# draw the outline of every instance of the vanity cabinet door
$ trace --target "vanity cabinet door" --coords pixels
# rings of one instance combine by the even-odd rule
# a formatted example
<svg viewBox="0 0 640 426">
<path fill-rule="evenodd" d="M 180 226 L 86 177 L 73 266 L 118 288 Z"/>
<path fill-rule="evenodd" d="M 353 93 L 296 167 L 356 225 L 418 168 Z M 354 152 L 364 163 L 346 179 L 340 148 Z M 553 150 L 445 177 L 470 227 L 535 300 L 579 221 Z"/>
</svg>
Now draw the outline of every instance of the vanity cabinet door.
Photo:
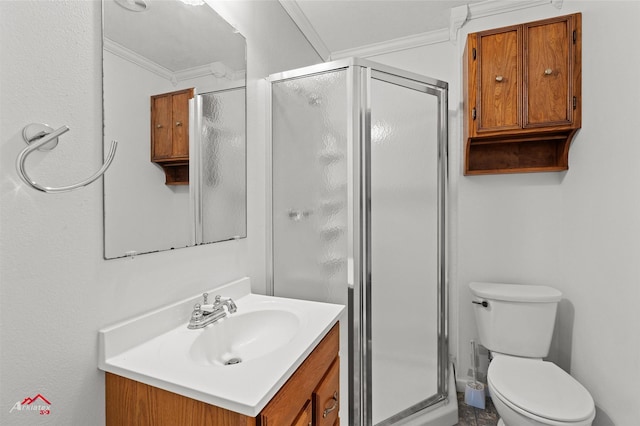
<svg viewBox="0 0 640 426">
<path fill-rule="evenodd" d="M 315 421 L 314 425 L 319 426 L 332 426 L 339 423 L 338 415 L 339 407 L 339 385 L 339 357 L 337 357 L 316 389 L 313 394 L 314 408 L 314 417 Z"/>
<path fill-rule="evenodd" d="M 294 421 L 292 426 L 313 426 L 312 419 L 313 421 L 312 412 L 312 401 L 308 399 L 302 411 L 299 415 L 297 419 Z"/>
<path fill-rule="evenodd" d="M 297 424 L 306 407 L 308 400 L 312 399 L 315 393 L 320 388 L 323 381 L 328 376 L 327 372 L 334 367 L 338 368 L 336 362 L 338 358 L 339 342 L 339 324 L 336 324 L 310 354 L 305 361 L 288 380 L 262 411 L 257 418 L 259 426 L 280 426 Z M 312 425 L 319 424 L 312 421 Z M 314 411 L 316 406 L 313 402 Z"/>
</svg>

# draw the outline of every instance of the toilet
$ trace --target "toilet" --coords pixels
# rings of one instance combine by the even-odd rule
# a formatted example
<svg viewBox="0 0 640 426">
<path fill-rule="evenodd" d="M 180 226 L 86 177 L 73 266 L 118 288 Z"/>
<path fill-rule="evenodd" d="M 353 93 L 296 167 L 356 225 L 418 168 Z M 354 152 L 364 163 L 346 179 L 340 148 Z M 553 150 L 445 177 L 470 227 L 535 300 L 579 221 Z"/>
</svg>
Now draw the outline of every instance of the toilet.
<svg viewBox="0 0 640 426">
<path fill-rule="evenodd" d="M 501 418 L 498 426 L 590 426 L 595 416 L 595 405 L 590 393 L 576 380 L 555 364 L 543 360 L 548 354 L 553 333 L 558 302 L 562 296 L 562 292 L 550 287 L 542 286 L 473 282 L 468 285 L 473 296 L 473 305 L 481 344 L 489 350 L 492 357 L 487 374 L 488 387 L 494 404 Z"/>
</svg>

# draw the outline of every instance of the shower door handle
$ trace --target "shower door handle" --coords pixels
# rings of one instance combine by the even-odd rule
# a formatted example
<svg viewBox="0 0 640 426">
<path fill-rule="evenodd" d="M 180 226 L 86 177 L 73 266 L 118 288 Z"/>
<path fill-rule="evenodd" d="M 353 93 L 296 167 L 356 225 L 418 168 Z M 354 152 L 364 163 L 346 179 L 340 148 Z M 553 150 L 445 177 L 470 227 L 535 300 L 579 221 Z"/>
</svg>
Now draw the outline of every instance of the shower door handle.
<svg viewBox="0 0 640 426">
<path fill-rule="evenodd" d="M 295 221 L 299 221 L 305 219 L 306 219 L 314 212 L 311 210 L 298 210 L 292 209 L 288 211 L 288 216 L 291 220 Z"/>
</svg>

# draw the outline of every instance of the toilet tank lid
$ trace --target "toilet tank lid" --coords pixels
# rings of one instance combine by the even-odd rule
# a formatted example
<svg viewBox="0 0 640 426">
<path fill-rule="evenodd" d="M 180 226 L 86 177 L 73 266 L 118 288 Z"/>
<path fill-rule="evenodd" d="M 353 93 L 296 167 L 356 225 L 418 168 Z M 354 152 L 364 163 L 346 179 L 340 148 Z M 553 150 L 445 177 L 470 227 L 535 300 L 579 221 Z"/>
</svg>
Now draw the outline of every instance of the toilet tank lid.
<svg viewBox="0 0 640 426">
<path fill-rule="evenodd" d="M 562 294 L 559 290 L 546 286 L 495 283 L 483 282 L 470 282 L 469 287 L 471 292 L 474 296 L 491 300 L 496 300 L 518 302 L 540 303 L 560 301 Z"/>
</svg>

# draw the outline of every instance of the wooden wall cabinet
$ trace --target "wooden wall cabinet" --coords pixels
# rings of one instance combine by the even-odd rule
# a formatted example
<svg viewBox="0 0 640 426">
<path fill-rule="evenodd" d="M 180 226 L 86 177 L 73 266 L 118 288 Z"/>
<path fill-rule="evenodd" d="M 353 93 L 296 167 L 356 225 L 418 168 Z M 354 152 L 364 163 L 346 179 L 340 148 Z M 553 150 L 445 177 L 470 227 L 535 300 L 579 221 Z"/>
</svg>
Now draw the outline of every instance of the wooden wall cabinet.
<svg viewBox="0 0 640 426">
<path fill-rule="evenodd" d="M 165 173 L 167 185 L 183 185 L 189 183 L 189 101 L 194 95 L 194 88 L 174 92 L 151 96 L 151 161 L 160 165 Z"/>
<path fill-rule="evenodd" d="M 580 13 L 475 33 L 468 35 L 464 58 L 465 122 L 466 153 L 464 171 L 465 175 L 553 171 L 567 170 L 569 146 L 574 135 L 581 126 L 581 15 Z"/>
<path fill-rule="evenodd" d="M 106 373 L 106 426 L 284 426 L 288 425 L 303 426 L 339 426 L 340 422 L 338 415 L 339 405 L 339 324 L 336 324 L 260 413 L 257 417 L 251 417 L 179 395 L 110 373 Z"/>
</svg>

